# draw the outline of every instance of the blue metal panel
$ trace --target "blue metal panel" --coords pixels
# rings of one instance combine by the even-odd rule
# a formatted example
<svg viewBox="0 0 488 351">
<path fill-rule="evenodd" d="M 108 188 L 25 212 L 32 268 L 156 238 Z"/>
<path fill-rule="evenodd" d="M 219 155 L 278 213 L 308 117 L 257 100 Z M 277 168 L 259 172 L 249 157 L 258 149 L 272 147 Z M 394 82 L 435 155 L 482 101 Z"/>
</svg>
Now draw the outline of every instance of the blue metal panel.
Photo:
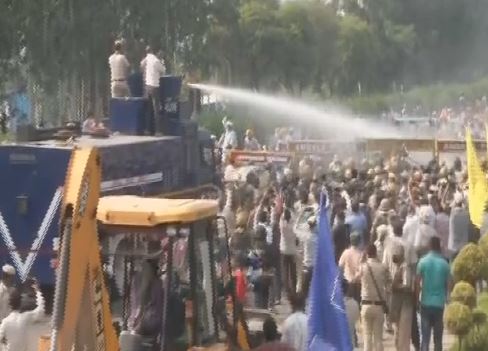
<svg viewBox="0 0 488 351">
<path fill-rule="evenodd" d="M 70 156 L 70 150 L 6 146 L 0 148 L 0 203 L 0 212 L 5 224 L 1 229 L 2 241 L 0 256 L 2 262 L 14 263 L 20 276 L 25 277 L 26 271 L 31 269 L 28 261 L 35 260 L 30 273 L 37 277 L 42 282 L 52 281 L 54 277 L 50 264 L 53 237 L 58 234 L 59 211 L 54 211 L 52 220 L 44 235 L 41 225 L 45 217 L 49 215 L 48 210 L 58 187 L 64 183 L 66 171 Z M 10 235 L 19 253 L 21 265 L 11 257 L 16 254 L 9 251 L 6 244 Z M 36 240 L 42 240 L 37 251 L 32 251 L 33 258 L 27 259 Z M 26 205 L 24 214 L 22 210 L 22 205 Z"/>
<path fill-rule="evenodd" d="M 146 116 L 148 105 L 148 100 L 144 98 L 112 98 L 110 102 L 110 109 L 111 113 L 110 118 L 110 127 L 112 131 L 130 135 L 143 135 L 146 128 Z"/>
<path fill-rule="evenodd" d="M 23 279 L 28 273 L 35 276 L 43 283 L 54 283 L 54 277 L 50 262 L 53 257 L 52 248 L 53 239 L 59 235 L 59 210 L 54 210 L 50 225 L 42 239 L 39 248 L 29 260 L 33 265 L 24 262 L 36 240 L 41 224 L 46 217 L 56 189 L 63 186 L 72 148 L 59 147 L 54 144 L 31 145 L 25 146 L 0 146 L 0 210 L 5 226 L 0 222 L 0 263 L 5 262 L 13 263 Z M 181 176 L 184 165 L 184 156 L 181 138 L 173 137 L 152 138 L 146 137 L 113 137 L 109 140 L 80 140 L 79 145 L 89 144 L 98 147 L 102 161 L 102 194 L 129 194 L 151 196 L 182 189 L 187 186 Z M 8 251 L 8 237 L 9 233 L 21 258 L 16 261 Z M 25 215 L 19 210 L 27 203 Z"/>
<path fill-rule="evenodd" d="M 162 138 L 153 141 L 119 145 L 115 147 L 104 147 L 98 148 L 101 154 L 102 166 L 102 191 L 106 194 L 127 194 L 149 196 L 158 195 L 162 193 L 178 190 L 183 185 L 180 178 L 180 175 L 184 166 L 184 156 L 180 138 Z"/>
<path fill-rule="evenodd" d="M 160 99 L 162 106 L 162 112 L 163 120 L 171 119 L 175 119 L 179 118 L 179 100 L 182 84 L 182 77 L 178 76 L 165 76 L 160 78 Z"/>
</svg>

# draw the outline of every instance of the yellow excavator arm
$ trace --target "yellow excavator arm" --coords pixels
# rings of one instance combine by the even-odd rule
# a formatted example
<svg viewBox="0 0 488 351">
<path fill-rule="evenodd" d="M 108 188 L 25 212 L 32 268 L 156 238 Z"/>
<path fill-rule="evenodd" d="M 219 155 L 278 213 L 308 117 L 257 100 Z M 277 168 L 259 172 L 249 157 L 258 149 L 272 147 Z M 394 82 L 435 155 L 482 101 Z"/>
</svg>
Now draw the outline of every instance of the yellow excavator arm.
<svg viewBox="0 0 488 351">
<path fill-rule="evenodd" d="M 100 195 L 101 173 L 100 157 L 97 151 L 91 147 L 86 149 L 75 149 L 72 154 L 67 174 L 64 191 L 64 198 L 61 216 L 61 230 L 59 256 L 59 263 L 56 274 L 56 285 L 53 315 L 53 329 L 50 339 L 41 341 L 39 351 L 82 351 L 86 350 L 103 351 L 115 351 L 119 350 L 118 340 L 113 326 L 108 294 L 105 286 L 104 277 L 100 256 L 100 251 L 97 230 L 96 212 Z"/>
</svg>

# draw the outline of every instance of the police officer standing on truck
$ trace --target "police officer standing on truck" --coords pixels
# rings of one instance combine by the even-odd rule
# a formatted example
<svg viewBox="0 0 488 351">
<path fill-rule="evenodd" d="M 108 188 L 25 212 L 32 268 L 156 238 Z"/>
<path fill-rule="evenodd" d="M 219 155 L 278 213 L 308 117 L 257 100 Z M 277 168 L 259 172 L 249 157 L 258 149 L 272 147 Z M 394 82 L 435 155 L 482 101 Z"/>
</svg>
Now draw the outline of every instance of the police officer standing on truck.
<svg viewBox="0 0 488 351">
<path fill-rule="evenodd" d="M 146 46 L 146 57 L 141 62 L 141 69 L 144 75 L 145 89 L 145 96 L 152 101 L 154 128 L 156 134 L 161 133 L 160 112 L 160 100 L 159 93 L 160 77 L 164 75 L 165 67 L 162 59 L 154 54 L 151 46 Z M 146 124 L 146 128 L 149 128 L 150 124 L 151 124 L 149 119 Z"/>
<path fill-rule="evenodd" d="M 111 92 L 112 98 L 126 97 L 130 96 L 130 92 L 127 79 L 128 77 L 130 65 L 126 57 L 123 53 L 123 46 L 122 41 L 118 40 L 114 44 L 114 52 L 109 58 L 109 63 L 111 74 Z"/>
</svg>

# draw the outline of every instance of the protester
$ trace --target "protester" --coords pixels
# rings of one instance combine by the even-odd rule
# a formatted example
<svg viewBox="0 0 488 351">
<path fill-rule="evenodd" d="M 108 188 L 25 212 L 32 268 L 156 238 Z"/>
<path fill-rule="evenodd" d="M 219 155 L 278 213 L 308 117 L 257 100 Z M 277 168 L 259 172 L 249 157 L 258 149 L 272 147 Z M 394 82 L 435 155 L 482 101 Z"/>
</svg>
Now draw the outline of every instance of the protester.
<svg viewBox="0 0 488 351">
<path fill-rule="evenodd" d="M 450 268 L 448 262 L 441 254 L 440 238 L 433 236 L 430 240 L 430 249 L 429 253 L 420 259 L 417 268 L 416 291 L 417 301 L 420 301 L 421 325 L 422 342 L 421 347 L 421 351 L 428 351 L 430 344 L 431 334 L 433 331 L 434 347 L 435 351 L 442 351 L 443 327 L 443 314 L 448 294 L 451 289 L 451 283 Z"/>
<path fill-rule="evenodd" d="M 36 306 L 34 310 L 24 311 L 23 305 L 24 301 L 20 290 L 13 290 L 10 296 L 10 304 L 12 312 L 5 318 L 3 320 L 0 325 L 0 341 L 4 346 L 4 351 L 24 351 L 37 350 L 38 339 L 34 340 L 28 337 L 33 326 L 44 318 L 44 300 L 37 283 L 32 287 L 36 292 Z"/>
<path fill-rule="evenodd" d="M 441 243 L 441 248 L 443 255 L 448 255 L 448 245 L 450 226 L 450 219 L 449 208 L 439 205 L 436 212 L 435 225 L 435 229 L 437 234 L 440 239 Z"/>
<path fill-rule="evenodd" d="M 359 303 L 360 301 L 360 282 L 355 279 L 359 274 L 363 252 L 359 249 L 359 245 L 361 240 L 361 234 L 357 232 L 353 232 L 350 237 L 351 241 L 351 246 L 343 252 L 339 260 L 339 267 L 342 271 L 344 277 L 348 283 L 348 289 L 351 293 L 355 300 Z"/>
<path fill-rule="evenodd" d="M 348 246 L 350 242 L 349 228 L 345 221 L 345 215 L 343 211 L 338 211 L 332 230 L 333 242 L 334 242 L 335 254 L 336 262 L 338 262 L 341 256 L 341 255 Z M 357 230 L 355 233 L 359 234 L 361 240 L 361 234 Z"/>
<path fill-rule="evenodd" d="M 432 237 L 437 237 L 437 234 L 432 224 L 432 216 L 428 207 L 423 207 L 419 212 L 419 221 L 420 219 L 418 230 L 416 234 L 414 247 L 418 256 L 421 257 L 427 253 L 429 249 L 429 243 Z"/>
<path fill-rule="evenodd" d="M 246 266 L 245 261 L 242 257 L 236 257 L 233 261 L 233 275 L 235 282 L 235 291 L 237 302 L 242 305 L 246 305 L 247 295 L 247 286 L 248 286 L 245 269 Z"/>
<path fill-rule="evenodd" d="M 249 129 L 247 129 L 245 134 L 244 143 L 244 150 L 255 151 L 257 151 L 261 149 L 261 147 L 257 139 L 255 138 L 253 130 Z"/>
<path fill-rule="evenodd" d="M 305 313 L 305 300 L 302 294 L 292 294 L 289 298 L 290 305 L 293 313 L 284 321 L 282 328 L 282 341 L 292 346 L 297 351 L 307 351 L 308 325 L 308 319 Z"/>
<path fill-rule="evenodd" d="M 360 310 L 358 301 L 354 297 L 354 290 L 350 288 L 353 286 L 346 281 L 348 280 L 344 280 L 343 283 L 344 300 L 344 304 L 347 316 L 348 322 L 351 341 L 353 345 L 357 345 L 356 325 L 359 319 L 360 315 Z"/>
<path fill-rule="evenodd" d="M 286 290 L 290 293 L 295 293 L 297 284 L 296 258 L 297 250 L 297 237 L 294 230 L 294 221 L 292 217 L 291 209 L 286 208 L 283 213 L 280 220 L 280 250 L 282 266 L 283 282 Z"/>
<path fill-rule="evenodd" d="M 11 310 L 10 301 L 10 296 L 15 287 L 15 276 L 16 272 L 14 267 L 7 264 L 2 267 L 2 275 L 0 283 L 0 321 L 4 319 L 9 314 Z"/>
<path fill-rule="evenodd" d="M 464 199 L 460 193 L 456 193 L 454 197 L 454 207 L 452 208 L 449 223 L 448 251 L 450 258 L 454 259 L 462 248 L 468 243 L 469 239 L 470 221 L 468 212 L 464 206 Z"/>
<path fill-rule="evenodd" d="M 313 268 L 314 268 L 316 252 L 317 236 L 317 220 L 315 216 L 311 216 L 307 221 L 308 225 L 308 230 L 305 230 L 300 238 L 304 249 L 303 252 L 303 266 L 302 283 L 301 294 L 304 296 L 308 296 L 308 293 L 313 273 Z"/>
<path fill-rule="evenodd" d="M 365 240 L 364 236 L 367 230 L 367 221 L 365 216 L 360 210 L 358 201 L 351 204 L 351 211 L 346 217 L 345 223 L 349 226 L 350 232 L 357 232 L 361 234 L 361 239 L 364 244 Z"/>
</svg>

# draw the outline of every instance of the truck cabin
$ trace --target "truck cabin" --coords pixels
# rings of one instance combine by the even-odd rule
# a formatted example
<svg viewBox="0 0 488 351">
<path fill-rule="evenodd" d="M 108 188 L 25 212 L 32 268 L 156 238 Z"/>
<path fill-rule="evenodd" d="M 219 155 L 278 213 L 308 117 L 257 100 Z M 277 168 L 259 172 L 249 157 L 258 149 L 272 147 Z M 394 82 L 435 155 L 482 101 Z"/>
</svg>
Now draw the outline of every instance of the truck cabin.
<svg viewBox="0 0 488 351">
<path fill-rule="evenodd" d="M 108 276 L 112 299 L 113 314 L 121 328 L 121 350 L 136 350 L 144 343 L 158 346 L 160 350 L 182 350 L 190 346 L 206 346 L 217 342 L 223 336 L 218 311 L 225 311 L 224 287 L 226 274 L 230 272 L 229 262 L 226 258 L 227 232 L 222 238 L 217 235 L 217 224 L 218 202 L 213 200 L 143 198 L 136 196 L 108 196 L 100 198 L 97 216 L 102 252 L 102 256 Z M 162 313 L 155 312 L 160 306 Z M 131 331 L 140 335 L 135 337 Z"/>
</svg>

